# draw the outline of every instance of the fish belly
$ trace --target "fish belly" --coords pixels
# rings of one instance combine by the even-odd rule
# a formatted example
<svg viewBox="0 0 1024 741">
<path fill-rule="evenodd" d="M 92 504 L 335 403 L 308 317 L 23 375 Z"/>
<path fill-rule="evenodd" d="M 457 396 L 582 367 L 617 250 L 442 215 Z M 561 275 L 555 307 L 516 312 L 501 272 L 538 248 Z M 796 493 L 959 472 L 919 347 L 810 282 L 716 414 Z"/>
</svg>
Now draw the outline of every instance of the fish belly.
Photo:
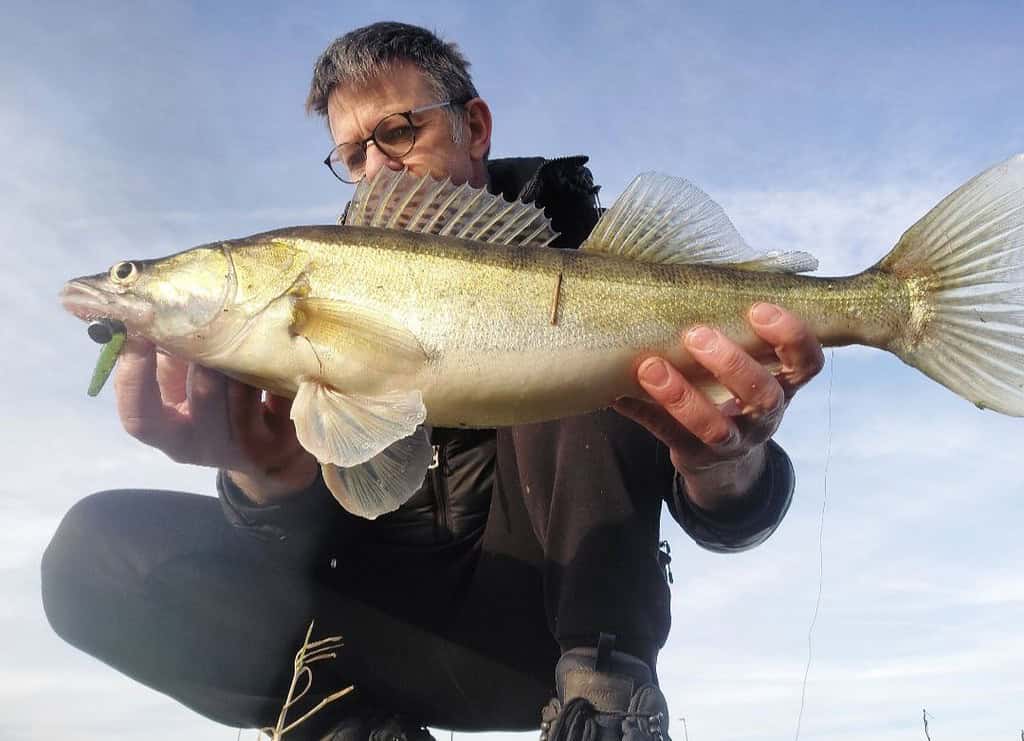
<svg viewBox="0 0 1024 741">
<path fill-rule="evenodd" d="M 623 395 L 643 395 L 635 380 L 635 351 L 624 348 L 617 351 L 591 351 L 572 349 L 556 351 L 451 355 L 433 372 L 423 376 L 419 384 L 427 411 L 429 424 L 448 427 L 496 427 L 528 423 L 572 416 L 605 407 Z"/>
</svg>

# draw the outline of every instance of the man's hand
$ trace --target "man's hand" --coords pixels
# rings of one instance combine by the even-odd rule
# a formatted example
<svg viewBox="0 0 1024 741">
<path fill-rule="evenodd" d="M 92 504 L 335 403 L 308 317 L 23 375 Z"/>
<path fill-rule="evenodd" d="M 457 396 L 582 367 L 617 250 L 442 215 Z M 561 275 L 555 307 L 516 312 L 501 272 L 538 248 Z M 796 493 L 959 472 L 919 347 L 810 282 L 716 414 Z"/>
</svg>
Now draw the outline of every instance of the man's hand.
<svg viewBox="0 0 1024 741">
<path fill-rule="evenodd" d="M 774 433 L 793 394 L 820 371 L 824 363 L 821 346 L 802 321 L 774 305 L 760 303 L 753 306 L 748 316 L 754 332 L 773 348 L 783 368 L 776 376 L 727 337 L 709 327 L 695 327 L 684 337 L 684 348 L 736 397 L 720 407 L 713 404 L 667 361 L 657 357 L 646 359 L 638 369 L 638 382 L 657 404 L 626 398 L 617 401 L 614 409 L 642 425 L 669 447 L 673 464 L 684 479 L 688 496 L 698 506 L 710 512 L 727 506 L 748 493 L 765 468 L 765 443 Z"/>
<path fill-rule="evenodd" d="M 135 438 L 162 451 L 174 461 L 226 469 L 234 482 L 256 503 L 263 504 L 282 499 L 307 487 L 315 480 L 319 468 L 315 458 L 300 446 L 289 416 L 291 400 L 270 395 L 264 403 L 261 391 L 207 368 L 156 352 L 151 343 L 135 338 L 129 340 L 119 360 L 115 382 L 115 390 L 119 415 L 125 430 Z"/>
</svg>

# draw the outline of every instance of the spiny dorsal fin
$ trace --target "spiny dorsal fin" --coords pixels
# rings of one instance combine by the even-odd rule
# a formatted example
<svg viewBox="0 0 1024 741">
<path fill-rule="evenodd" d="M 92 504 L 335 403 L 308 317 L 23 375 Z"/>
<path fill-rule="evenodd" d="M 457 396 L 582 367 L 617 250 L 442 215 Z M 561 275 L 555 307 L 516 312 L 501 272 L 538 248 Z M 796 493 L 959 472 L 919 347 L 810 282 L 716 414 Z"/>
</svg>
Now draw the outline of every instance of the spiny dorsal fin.
<svg viewBox="0 0 1024 741">
<path fill-rule="evenodd" d="M 398 172 L 383 168 L 371 179 L 359 183 L 345 217 L 345 225 L 400 229 L 500 244 L 523 246 L 546 246 L 557 237 L 542 209 L 532 204 L 509 202 L 482 189 L 477 189 L 465 184 L 456 187 L 449 179 L 438 181 L 427 175 L 418 177 L 405 170 Z"/>
<path fill-rule="evenodd" d="M 686 180 L 657 173 L 645 173 L 638 176 L 600 219 L 581 249 L 620 256 L 642 261 L 670 264 L 711 264 L 756 271 L 797 273 L 817 269 L 817 259 L 804 252 L 758 253 L 744 241 L 720 206 L 701 190 Z"/>
</svg>

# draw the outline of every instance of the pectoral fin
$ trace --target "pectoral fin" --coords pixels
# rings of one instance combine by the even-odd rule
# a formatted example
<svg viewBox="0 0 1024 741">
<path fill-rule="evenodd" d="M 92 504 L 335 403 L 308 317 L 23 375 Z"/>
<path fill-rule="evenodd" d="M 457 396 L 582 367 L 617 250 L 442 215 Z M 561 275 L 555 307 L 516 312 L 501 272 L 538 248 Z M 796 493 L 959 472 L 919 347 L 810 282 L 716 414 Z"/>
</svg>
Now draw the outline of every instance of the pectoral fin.
<svg viewBox="0 0 1024 741">
<path fill-rule="evenodd" d="M 321 462 L 344 467 L 356 466 L 368 461 L 390 445 L 413 434 L 427 416 L 420 391 L 394 392 L 377 396 L 345 394 L 315 380 L 308 379 L 301 382 L 291 409 L 291 418 L 295 423 L 297 436 L 301 444 Z"/>
<path fill-rule="evenodd" d="M 417 337 L 405 327 L 398 324 L 378 311 L 346 302 L 319 298 L 302 298 L 296 300 L 291 330 L 293 334 L 305 337 L 318 349 L 318 354 L 334 351 L 350 358 L 356 358 L 375 369 L 385 373 L 413 373 L 428 359 Z"/>
<path fill-rule="evenodd" d="M 371 519 L 396 509 L 409 499 L 421 485 L 432 459 L 432 448 L 425 430 L 421 425 L 414 434 L 397 441 L 361 465 L 345 468 L 327 464 L 322 466 L 324 481 L 340 504 L 348 511 L 358 516 Z"/>
</svg>

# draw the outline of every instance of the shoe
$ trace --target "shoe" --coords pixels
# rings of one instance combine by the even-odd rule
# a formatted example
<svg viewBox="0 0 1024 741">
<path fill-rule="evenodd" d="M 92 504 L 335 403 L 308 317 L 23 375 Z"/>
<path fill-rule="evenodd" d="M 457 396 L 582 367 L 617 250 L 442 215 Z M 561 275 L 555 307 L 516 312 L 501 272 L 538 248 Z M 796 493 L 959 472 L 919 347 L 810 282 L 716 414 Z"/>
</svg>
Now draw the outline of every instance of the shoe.
<svg viewBox="0 0 1024 741">
<path fill-rule="evenodd" d="M 629 654 L 602 647 L 573 649 L 563 654 L 556 667 L 556 695 L 542 711 L 541 741 L 669 741 L 667 700 L 653 681 L 651 670 L 645 662 Z"/>
<path fill-rule="evenodd" d="M 377 716 L 375 717 L 356 717 L 345 719 L 338 724 L 327 734 L 321 737 L 320 741 L 436 741 L 425 727 L 407 722 L 399 716 Z"/>
</svg>

